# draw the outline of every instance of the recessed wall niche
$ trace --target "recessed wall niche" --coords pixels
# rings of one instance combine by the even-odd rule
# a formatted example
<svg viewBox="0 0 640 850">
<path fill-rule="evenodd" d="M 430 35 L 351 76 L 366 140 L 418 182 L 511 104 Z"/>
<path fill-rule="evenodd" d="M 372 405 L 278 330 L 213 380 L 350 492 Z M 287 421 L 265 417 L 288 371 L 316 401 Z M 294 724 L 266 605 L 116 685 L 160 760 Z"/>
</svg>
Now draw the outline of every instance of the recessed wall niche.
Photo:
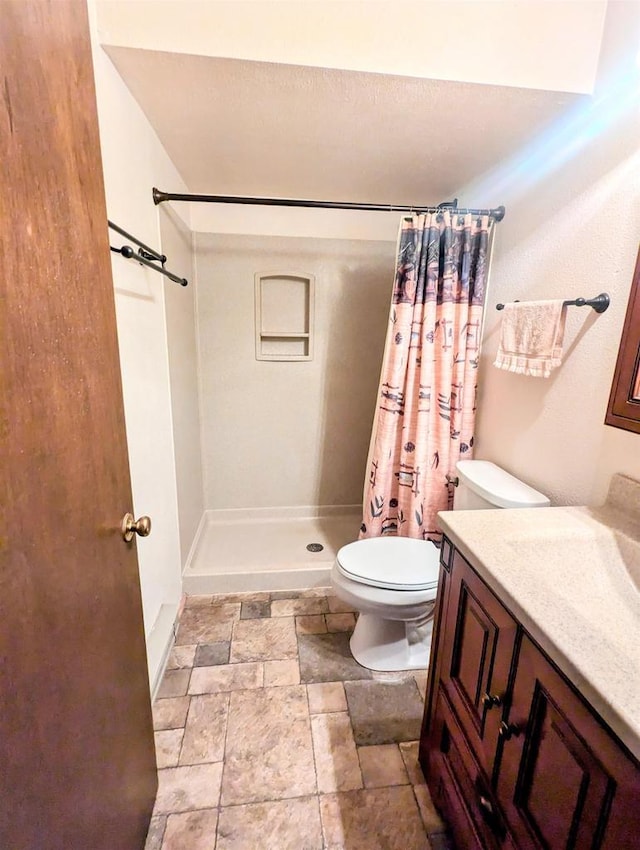
<svg viewBox="0 0 640 850">
<path fill-rule="evenodd" d="M 264 272 L 255 274 L 256 360 L 287 361 L 304 361 L 313 359 L 315 276 L 308 274 L 293 272 Z"/>
</svg>

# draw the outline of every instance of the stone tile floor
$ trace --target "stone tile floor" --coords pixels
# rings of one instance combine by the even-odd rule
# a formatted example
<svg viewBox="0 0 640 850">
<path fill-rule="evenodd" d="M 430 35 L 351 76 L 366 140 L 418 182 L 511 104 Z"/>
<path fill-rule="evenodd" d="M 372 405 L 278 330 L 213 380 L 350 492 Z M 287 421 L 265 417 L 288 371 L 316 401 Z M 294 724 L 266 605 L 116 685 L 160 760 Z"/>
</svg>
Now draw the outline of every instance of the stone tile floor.
<svg viewBox="0 0 640 850">
<path fill-rule="evenodd" d="M 416 759 L 427 672 L 376 674 L 359 666 L 350 655 L 348 641 L 356 616 L 326 588 L 307 591 L 188 597 L 179 625 L 177 636 L 154 706 L 154 725 L 160 785 L 145 850 L 443 850 L 450 847 L 444 825 L 434 808 Z"/>
</svg>

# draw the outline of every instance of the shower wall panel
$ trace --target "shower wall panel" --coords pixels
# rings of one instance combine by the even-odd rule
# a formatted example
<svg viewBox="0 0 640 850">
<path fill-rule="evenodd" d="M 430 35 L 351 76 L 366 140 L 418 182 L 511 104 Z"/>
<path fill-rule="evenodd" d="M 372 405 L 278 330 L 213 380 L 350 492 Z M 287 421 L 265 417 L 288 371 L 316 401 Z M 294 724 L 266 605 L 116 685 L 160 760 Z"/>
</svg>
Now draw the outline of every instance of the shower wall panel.
<svg viewBox="0 0 640 850">
<path fill-rule="evenodd" d="M 184 570 L 203 512 L 202 460 L 201 456 L 195 309 L 195 288 L 192 242 L 192 233 L 181 221 L 169 205 L 163 205 L 159 210 L 162 251 L 169 257 L 168 265 L 190 280 L 186 289 L 164 278 L 168 360 L 171 394 L 171 404 L 180 542 L 181 564 Z"/>
<path fill-rule="evenodd" d="M 212 234 L 196 234 L 197 304 L 205 509 L 356 504 L 360 502 L 388 316 L 394 269 L 395 244 L 390 242 Z M 314 358 L 306 362 L 272 362 L 255 360 L 254 274 L 273 271 L 312 274 L 316 281 Z"/>
</svg>

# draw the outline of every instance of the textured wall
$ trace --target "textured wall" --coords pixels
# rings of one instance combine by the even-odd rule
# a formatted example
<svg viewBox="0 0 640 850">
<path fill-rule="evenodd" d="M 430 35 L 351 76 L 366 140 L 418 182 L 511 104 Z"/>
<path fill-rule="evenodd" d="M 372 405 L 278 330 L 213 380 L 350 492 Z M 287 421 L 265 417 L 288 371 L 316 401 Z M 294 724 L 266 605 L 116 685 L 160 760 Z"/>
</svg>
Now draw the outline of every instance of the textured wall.
<svg viewBox="0 0 640 850">
<path fill-rule="evenodd" d="M 205 499 L 205 508 L 351 504 L 360 502 L 386 328 L 394 265 L 395 243 L 197 234 L 198 320 Z M 254 325 L 254 273 L 261 271 L 285 271 L 289 269 L 316 275 L 315 356 L 311 362 L 258 362 L 255 358 Z"/>
<path fill-rule="evenodd" d="M 636 3 L 610 3 L 602 55 L 599 94 L 605 98 L 585 123 L 579 120 L 547 136 L 542 158 L 532 148 L 525 168 L 503 176 L 500 201 L 507 205 L 507 218 L 499 225 L 492 273 L 482 366 L 477 456 L 493 460 L 552 497 L 554 504 L 595 504 L 603 500 L 611 473 L 622 472 L 640 478 L 640 437 L 603 424 L 640 235 L 640 129 L 638 68 L 634 65 L 638 42 L 640 7 Z M 548 380 L 529 378 L 500 371 L 491 366 L 498 343 L 498 314 L 493 307 L 497 302 L 518 299 L 590 297 L 604 290 L 611 294 L 612 307 L 600 317 L 588 309 L 569 308 L 563 365 Z M 563 158 L 562 145 L 576 146 Z M 556 169 L 549 168 L 557 155 L 559 161 Z"/>
</svg>

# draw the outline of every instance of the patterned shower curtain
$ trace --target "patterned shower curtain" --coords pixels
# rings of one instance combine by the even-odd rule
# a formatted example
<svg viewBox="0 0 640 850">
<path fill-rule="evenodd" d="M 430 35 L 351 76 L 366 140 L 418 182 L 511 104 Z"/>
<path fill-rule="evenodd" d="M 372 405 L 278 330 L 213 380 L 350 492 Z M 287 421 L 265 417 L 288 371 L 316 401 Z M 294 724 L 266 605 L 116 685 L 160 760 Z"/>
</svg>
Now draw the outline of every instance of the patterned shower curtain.
<svg viewBox="0 0 640 850">
<path fill-rule="evenodd" d="M 489 216 L 474 217 L 445 210 L 404 219 L 401 225 L 389 323 L 365 485 L 361 537 L 395 535 L 440 541 L 436 513 L 451 507 L 453 492 L 447 481 L 460 457 L 471 458 L 476 406 L 477 373 L 487 268 L 490 225 Z"/>
</svg>

